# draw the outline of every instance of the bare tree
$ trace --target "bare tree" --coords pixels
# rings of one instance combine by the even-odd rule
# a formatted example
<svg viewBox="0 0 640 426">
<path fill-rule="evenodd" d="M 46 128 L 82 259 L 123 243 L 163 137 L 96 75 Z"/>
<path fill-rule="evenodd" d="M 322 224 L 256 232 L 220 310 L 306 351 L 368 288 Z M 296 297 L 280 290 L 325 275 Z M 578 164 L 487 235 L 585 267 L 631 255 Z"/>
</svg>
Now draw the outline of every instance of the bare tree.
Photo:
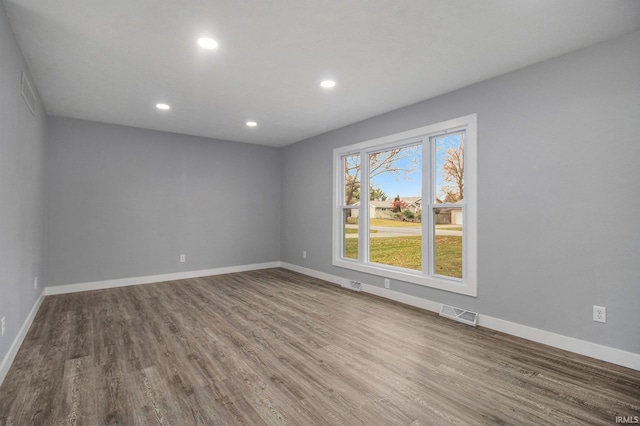
<svg viewBox="0 0 640 426">
<path fill-rule="evenodd" d="M 349 156 L 345 158 L 345 205 L 350 205 L 359 200 L 360 196 L 360 156 Z"/>
<path fill-rule="evenodd" d="M 369 155 L 369 174 L 368 178 L 371 179 L 383 173 L 390 173 L 394 175 L 399 179 L 407 179 L 409 175 L 415 171 L 418 165 L 417 155 L 419 146 L 411 147 L 398 148 Z M 361 163 L 359 156 L 347 156 L 345 159 L 345 201 L 346 205 L 350 205 L 359 200 L 360 196 Z"/>
<path fill-rule="evenodd" d="M 456 202 L 462 200 L 464 197 L 464 150 L 462 144 L 457 147 L 452 147 L 447 150 L 447 158 L 444 163 L 442 168 L 444 181 L 453 183 L 453 186 L 443 186 L 442 190 L 445 196 L 444 199 L 445 202 Z"/>
</svg>

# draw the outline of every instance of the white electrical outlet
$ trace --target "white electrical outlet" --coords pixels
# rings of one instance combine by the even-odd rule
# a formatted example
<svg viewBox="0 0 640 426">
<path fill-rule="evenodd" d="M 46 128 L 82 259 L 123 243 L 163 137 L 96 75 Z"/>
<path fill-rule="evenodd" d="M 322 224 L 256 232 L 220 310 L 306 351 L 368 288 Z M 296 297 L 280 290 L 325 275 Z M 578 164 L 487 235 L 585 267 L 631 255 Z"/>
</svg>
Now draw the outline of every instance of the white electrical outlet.
<svg viewBox="0 0 640 426">
<path fill-rule="evenodd" d="M 37 275 L 34 279 L 34 288 L 37 289 L 38 287 L 38 279 Z"/>
<path fill-rule="evenodd" d="M 389 289 L 390 287 L 390 279 L 385 279 L 384 281 L 384 285 L 385 289 Z"/>
<path fill-rule="evenodd" d="M 606 323 L 606 307 L 598 306 L 594 305 L 593 308 L 593 321 L 604 323 Z"/>
<path fill-rule="evenodd" d="M 185 254 L 181 254 L 180 257 L 180 262 L 182 263 L 186 262 L 186 256 Z"/>
<path fill-rule="evenodd" d="M 307 259 L 305 258 L 307 258 L 307 253 L 308 252 L 304 251 L 302 253 L 303 258 Z"/>
<path fill-rule="evenodd" d="M 1 321 L 0 332 L 0 336 L 4 336 L 5 332 L 5 317 L 2 317 L 0 323 Z"/>
</svg>

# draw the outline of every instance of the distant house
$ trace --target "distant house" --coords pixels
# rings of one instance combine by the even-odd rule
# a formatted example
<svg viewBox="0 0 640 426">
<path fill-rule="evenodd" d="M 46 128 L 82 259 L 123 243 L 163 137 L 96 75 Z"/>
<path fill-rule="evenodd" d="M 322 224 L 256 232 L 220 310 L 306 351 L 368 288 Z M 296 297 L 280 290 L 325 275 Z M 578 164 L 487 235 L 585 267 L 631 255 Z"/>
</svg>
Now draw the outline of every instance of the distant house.
<svg viewBox="0 0 640 426">
<path fill-rule="evenodd" d="M 370 218 L 386 218 L 392 218 L 392 209 L 391 200 L 383 201 L 373 200 L 375 201 L 369 201 Z M 352 210 L 352 217 L 358 217 L 359 213 L 359 210 Z M 360 201 L 354 204 L 354 206 L 360 206 Z"/>
<path fill-rule="evenodd" d="M 463 216 L 462 211 L 461 209 L 451 210 L 451 224 L 454 225 L 462 225 L 463 223 Z"/>
<path fill-rule="evenodd" d="M 439 208 L 435 210 L 435 216 L 436 224 L 463 225 L 463 218 L 462 209 L 458 208 Z"/>
<path fill-rule="evenodd" d="M 417 214 L 421 213 L 422 209 L 422 198 L 420 197 L 406 197 L 401 200 L 408 204 L 407 205 L 406 210 L 409 210 L 416 214 Z"/>
<path fill-rule="evenodd" d="M 436 224 L 440 224 L 463 225 L 463 218 L 462 209 L 458 208 L 439 208 L 435 210 L 435 216 Z M 437 198 L 436 199 L 436 204 L 440 204 L 444 202 Z M 461 201 L 455 201 L 455 203 L 461 203 L 464 201 L 460 200 Z"/>
<path fill-rule="evenodd" d="M 387 218 L 387 219 L 392 217 L 392 205 L 390 200 L 384 201 L 375 200 L 369 202 L 370 214 L 370 218 Z"/>
<path fill-rule="evenodd" d="M 381 200 L 373 200 L 369 202 L 370 218 L 376 218 L 389 219 L 393 218 L 393 200 L 379 201 Z M 421 213 L 422 209 L 421 203 L 422 199 L 421 197 L 408 197 L 401 199 L 408 205 L 403 210 L 409 210 L 416 214 Z M 355 209 L 352 213 L 352 217 L 358 217 L 358 211 Z M 359 201 L 353 205 L 359 207 L 360 203 Z"/>
</svg>

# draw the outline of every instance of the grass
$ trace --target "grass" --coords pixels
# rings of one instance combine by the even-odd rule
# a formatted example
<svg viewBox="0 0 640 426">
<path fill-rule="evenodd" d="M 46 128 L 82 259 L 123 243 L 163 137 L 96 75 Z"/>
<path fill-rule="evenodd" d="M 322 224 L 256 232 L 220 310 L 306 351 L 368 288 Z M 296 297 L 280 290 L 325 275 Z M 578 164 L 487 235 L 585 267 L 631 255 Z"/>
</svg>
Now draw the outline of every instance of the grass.
<svg viewBox="0 0 640 426">
<path fill-rule="evenodd" d="M 411 222 L 395 220 L 387 219 L 382 219 L 376 218 L 370 220 L 370 226 L 396 227 L 421 228 L 421 222 Z"/>
<path fill-rule="evenodd" d="M 370 226 L 396 227 L 408 227 L 417 228 L 421 227 L 421 222 L 409 222 L 397 220 L 376 218 L 370 220 Z M 358 224 L 358 218 L 354 217 L 350 217 L 346 220 L 348 224 Z"/>
<path fill-rule="evenodd" d="M 462 236 L 437 236 L 435 243 L 435 273 L 437 274 L 451 277 L 462 278 Z"/>
<path fill-rule="evenodd" d="M 370 241 L 370 261 L 415 270 L 422 270 L 421 248 L 422 244 L 422 236 L 410 236 L 406 237 L 373 238 Z M 462 237 L 456 236 L 437 236 L 435 243 L 435 274 L 458 278 L 462 278 Z M 345 240 L 346 248 L 345 258 L 357 259 L 358 253 L 358 239 L 352 238 Z"/>
<path fill-rule="evenodd" d="M 373 262 L 417 270 L 421 270 L 422 266 L 421 255 L 421 236 L 408 236 L 406 237 L 396 237 L 371 239 L 370 244 L 370 260 Z"/>
</svg>

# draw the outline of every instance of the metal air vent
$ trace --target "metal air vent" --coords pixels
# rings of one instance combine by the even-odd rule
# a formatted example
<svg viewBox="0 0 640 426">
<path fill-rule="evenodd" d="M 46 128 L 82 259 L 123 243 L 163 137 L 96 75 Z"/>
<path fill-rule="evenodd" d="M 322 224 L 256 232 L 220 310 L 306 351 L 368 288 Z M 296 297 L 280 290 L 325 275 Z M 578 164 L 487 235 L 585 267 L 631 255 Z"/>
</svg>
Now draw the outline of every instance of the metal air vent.
<svg viewBox="0 0 640 426">
<path fill-rule="evenodd" d="M 441 308 L 440 315 L 441 316 L 455 320 L 469 325 L 476 326 L 478 319 L 478 313 L 459 308 L 458 308 L 443 304 Z"/>
<path fill-rule="evenodd" d="M 356 281 L 344 279 L 342 281 L 342 287 L 345 288 L 355 291 L 361 291 L 362 289 L 362 283 Z"/>
</svg>

